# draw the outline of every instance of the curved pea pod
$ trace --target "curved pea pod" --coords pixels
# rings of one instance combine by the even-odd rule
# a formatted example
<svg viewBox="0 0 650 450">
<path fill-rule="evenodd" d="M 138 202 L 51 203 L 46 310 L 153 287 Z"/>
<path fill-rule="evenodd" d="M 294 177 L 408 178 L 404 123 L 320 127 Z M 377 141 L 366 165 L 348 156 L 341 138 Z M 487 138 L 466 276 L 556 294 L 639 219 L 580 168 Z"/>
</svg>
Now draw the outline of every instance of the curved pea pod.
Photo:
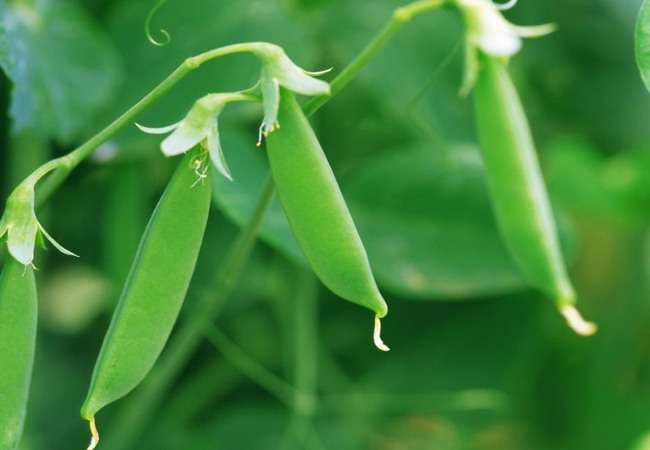
<svg viewBox="0 0 650 450">
<path fill-rule="evenodd" d="M 500 232 L 511 255 L 531 284 L 555 300 L 560 310 L 574 330 L 586 336 L 595 332 L 595 325 L 584 321 L 575 308 L 576 297 L 563 260 L 556 227 L 528 123 L 520 100 L 504 65 L 498 59 L 481 54 L 481 67 L 473 93 L 478 131 L 490 194 Z"/>
<path fill-rule="evenodd" d="M 23 428 L 34 357 L 37 317 L 37 297 L 33 269 L 20 263 L 11 257 L 8 257 L 0 278 L 0 450 L 14 450 L 19 443 Z"/>
<path fill-rule="evenodd" d="M 650 90 L 650 0 L 645 0 L 641 6 L 637 18 L 635 30 L 635 52 L 637 65 L 642 79 L 647 90 Z"/>
<path fill-rule="evenodd" d="M 330 290 L 342 298 L 374 310 L 378 319 L 387 315 L 387 306 L 379 291 L 372 273 L 366 252 L 327 159 L 310 125 L 292 93 L 282 88 L 278 117 L 281 127 L 268 134 L 266 144 L 271 171 L 280 200 L 298 244 L 318 277 Z M 386 350 L 380 340 L 376 329 L 375 341 L 379 348 Z M 377 328 L 380 322 L 376 319 Z"/>
<path fill-rule="evenodd" d="M 179 312 L 192 276 L 205 229 L 210 205 L 211 192 L 210 181 L 205 173 L 199 172 L 200 160 L 195 152 L 190 152 L 184 157 L 157 205 L 146 228 L 96 363 L 87 397 L 81 409 L 81 416 L 90 421 L 93 432 L 93 442 L 90 448 L 94 448 L 98 439 L 94 427 L 94 416 L 99 409 L 125 395 L 138 385 L 152 367 L 165 345 Z"/>
</svg>

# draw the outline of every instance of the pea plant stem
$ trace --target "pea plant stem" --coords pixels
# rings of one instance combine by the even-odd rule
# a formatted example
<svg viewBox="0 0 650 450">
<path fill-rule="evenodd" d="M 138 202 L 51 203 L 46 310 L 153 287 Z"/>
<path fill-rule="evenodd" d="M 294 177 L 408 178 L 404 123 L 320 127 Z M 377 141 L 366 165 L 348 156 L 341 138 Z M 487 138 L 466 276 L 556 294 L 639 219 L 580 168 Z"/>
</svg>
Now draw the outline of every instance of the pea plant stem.
<svg viewBox="0 0 650 450">
<path fill-rule="evenodd" d="M 318 285 L 314 274 L 305 272 L 298 278 L 299 282 L 292 304 L 293 322 L 291 330 L 293 334 L 293 382 L 296 389 L 294 400 L 294 409 L 297 413 L 310 416 L 314 413 L 318 374 Z"/>
<path fill-rule="evenodd" d="M 318 438 L 313 427 L 312 420 L 317 407 L 318 360 L 318 285 L 316 277 L 310 272 L 297 268 L 301 272 L 296 275 L 298 284 L 292 296 L 290 324 L 289 329 L 293 354 L 292 363 L 292 382 L 294 386 L 294 395 L 292 403 L 292 414 L 289 431 L 294 444 L 303 448 L 315 448 L 318 442 Z"/>
<path fill-rule="evenodd" d="M 135 393 L 112 425 L 113 433 L 106 436 L 114 448 L 127 449 L 135 447 L 140 430 L 161 402 L 164 394 L 186 365 L 232 289 L 254 245 L 260 225 L 275 192 L 273 182 L 269 175 L 258 198 L 253 214 L 233 245 L 226 260 L 217 271 L 213 285 L 201 304 L 172 337 L 165 351 L 142 385 Z M 389 21 L 368 45 L 331 83 L 331 94 L 313 99 L 304 106 L 305 115 L 310 116 L 350 82 L 404 24 L 417 14 L 443 5 L 445 0 L 422 0 L 397 9 Z M 109 126 L 81 147 L 65 157 L 70 171 L 85 157 L 169 89 L 193 69 L 210 59 L 233 53 L 249 51 L 247 44 L 236 44 L 189 58 L 156 88 Z M 305 375 L 299 387 L 300 392 L 314 395 L 314 387 Z M 306 351 L 301 350 L 297 357 L 304 359 Z"/>
<path fill-rule="evenodd" d="M 71 171 L 75 168 L 94 151 L 122 128 L 132 122 L 135 117 L 168 91 L 190 72 L 209 60 L 235 53 L 254 52 L 257 42 L 230 45 L 211 50 L 187 59 L 156 87 L 114 121 L 83 144 L 64 156 L 51 160 L 37 168 L 24 182 L 34 184 L 48 173 L 56 171 L 40 191 L 37 207 L 43 205 L 65 180 Z M 408 22 L 415 16 L 425 11 L 436 8 L 444 4 L 446 0 L 421 0 L 399 8 L 394 11 L 390 20 L 349 65 L 330 83 L 331 91 L 329 95 L 315 97 L 304 106 L 305 115 L 310 116 L 350 82 L 384 46 L 404 24 Z"/>
<path fill-rule="evenodd" d="M 449 392 L 427 392 L 411 393 L 401 392 L 397 394 L 384 392 L 378 393 L 368 392 L 349 394 L 338 394 L 324 395 L 321 399 L 322 406 L 319 412 L 324 416 L 344 414 L 349 414 L 351 410 L 361 416 L 372 415 L 402 414 L 414 410 L 431 412 L 450 411 L 483 411 L 506 412 L 512 408 L 512 399 L 505 394 L 497 390 L 476 388 Z M 364 400 L 359 401 L 360 394 Z"/>
<path fill-rule="evenodd" d="M 71 171 L 75 168 L 97 148 L 122 128 L 133 121 L 135 117 L 168 91 L 193 69 L 192 65 L 186 60 L 156 87 L 114 121 L 83 144 L 66 155 L 47 162 L 35 170 L 28 178 L 36 181 L 48 173 L 57 170 L 46 186 L 40 191 L 39 202 L 44 203 L 65 179 Z"/>
<path fill-rule="evenodd" d="M 293 387 L 284 380 L 263 366 L 247 354 L 239 347 L 218 328 L 214 325 L 205 329 L 205 334 L 207 338 L 224 357 L 244 375 L 273 395 L 279 400 L 289 407 L 292 407 L 293 399 L 295 395 Z"/>
<path fill-rule="evenodd" d="M 303 109 L 307 117 L 312 114 L 322 106 L 333 96 L 344 88 L 349 82 L 353 80 L 366 65 L 370 62 L 392 37 L 396 34 L 398 30 L 415 16 L 425 11 L 442 6 L 446 0 L 421 0 L 396 9 L 387 23 L 355 58 L 330 84 L 331 91 L 330 95 L 324 95 L 315 97 L 306 103 Z"/>
<path fill-rule="evenodd" d="M 75 168 L 95 150 L 121 129 L 127 125 L 133 122 L 134 118 L 167 92 L 190 72 L 209 60 L 235 53 L 249 52 L 254 50 L 256 43 L 241 43 L 214 49 L 187 59 L 156 87 L 114 121 L 83 144 L 66 155 L 49 161 L 39 167 L 24 181 L 34 183 L 50 172 L 56 171 L 40 191 L 38 199 L 38 205 L 43 205 L 65 180 L 71 171 Z"/>
<path fill-rule="evenodd" d="M 65 180 L 70 172 L 75 168 L 95 150 L 122 128 L 132 122 L 135 117 L 168 91 L 190 72 L 209 60 L 235 53 L 254 52 L 258 43 L 251 42 L 230 45 L 211 50 L 187 59 L 156 87 L 114 121 L 83 144 L 64 156 L 51 160 L 37 168 L 24 182 L 33 185 L 49 172 L 57 171 L 40 190 L 37 207 L 43 205 Z M 383 47 L 403 25 L 422 12 L 442 6 L 446 0 L 420 0 L 395 10 L 390 20 L 349 65 L 330 83 L 331 94 L 316 97 L 304 106 L 305 115 L 310 116 L 351 81 Z"/>
</svg>

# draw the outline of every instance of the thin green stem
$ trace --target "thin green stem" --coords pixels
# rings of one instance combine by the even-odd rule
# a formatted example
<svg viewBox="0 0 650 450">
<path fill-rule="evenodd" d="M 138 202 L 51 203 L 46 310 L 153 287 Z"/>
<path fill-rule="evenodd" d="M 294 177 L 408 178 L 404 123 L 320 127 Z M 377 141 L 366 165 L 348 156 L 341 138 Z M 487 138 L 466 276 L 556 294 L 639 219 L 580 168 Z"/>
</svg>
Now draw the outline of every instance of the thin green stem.
<svg viewBox="0 0 650 450">
<path fill-rule="evenodd" d="M 408 104 L 406 110 L 409 114 L 409 116 L 413 117 L 415 108 L 427 92 L 438 79 L 440 76 L 449 65 L 460 49 L 463 42 L 461 38 L 438 65 L 430 77 Z"/>
<path fill-rule="evenodd" d="M 260 45 L 268 45 L 263 42 L 248 42 L 246 43 L 240 43 L 222 47 L 208 51 L 190 58 L 187 60 L 195 69 L 205 62 L 219 57 L 237 53 L 248 52 L 258 54 Z"/>
<path fill-rule="evenodd" d="M 56 170 L 57 174 L 45 185 L 39 197 L 39 203 L 43 204 L 67 177 L 70 172 L 75 168 L 97 148 L 130 122 L 140 113 L 164 94 L 190 72 L 209 60 L 232 54 L 246 52 L 259 53 L 258 48 L 263 42 L 249 42 L 220 47 L 186 59 L 178 68 L 143 98 L 108 126 L 83 144 L 68 154 L 50 161 L 36 169 L 24 182 L 34 184 L 48 173 Z M 330 83 L 331 91 L 329 95 L 315 97 L 305 105 L 304 111 L 308 117 L 312 114 L 349 83 L 383 47 L 403 25 L 422 12 L 439 7 L 447 0 L 420 0 L 395 10 L 390 20 L 353 61 Z"/>
<path fill-rule="evenodd" d="M 389 21 L 375 36 L 370 42 L 357 56 L 330 84 L 331 91 L 330 95 L 324 95 L 313 98 L 305 104 L 304 109 L 306 115 L 309 116 L 321 107 L 333 96 L 340 91 L 351 81 L 356 77 L 359 73 L 377 54 L 402 26 L 408 22 L 415 16 L 425 11 L 433 9 L 442 6 L 446 0 L 421 0 L 399 8 L 394 11 Z"/>
<path fill-rule="evenodd" d="M 36 169 L 28 178 L 37 181 L 48 173 L 57 170 L 57 172 L 50 183 L 46 184 L 39 197 L 39 202 L 44 203 L 65 179 L 71 171 L 75 168 L 98 147 L 105 142 L 123 127 L 132 122 L 135 117 L 159 98 L 175 85 L 195 67 L 189 63 L 189 59 L 185 61 L 157 86 L 129 109 L 105 128 L 80 146 L 66 155 L 48 162 Z"/>
<path fill-rule="evenodd" d="M 439 7 L 448 2 L 450 0 L 420 0 L 404 6 L 399 8 L 395 10 L 394 14 L 398 19 L 404 23 L 407 22 L 417 15 L 422 13 Z"/>
<path fill-rule="evenodd" d="M 225 358 L 243 374 L 269 392 L 289 407 L 293 406 L 295 395 L 295 391 L 293 387 L 284 380 L 260 364 L 248 355 L 240 348 L 219 329 L 214 325 L 204 330 L 205 335 L 210 342 L 218 349 Z"/>
<path fill-rule="evenodd" d="M 209 409 L 222 398 L 242 386 L 245 380 L 241 377 L 241 373 L 227 361 L 223 359 L 212 358 L 204 364 L 197 366 L 190 377 L 174 389 L 173 395 L 167 397 L 165 402 L 164 409 L 158 417 L 161 417 L 160 423 L 173 423 L 177 426 L 190 426 Z M 219 380 L 218 384 L 214 380 Z"/>
<path fill-rule="evenodd" d="M 416 410 L 435 411 L 476 411 L 480 410 L 500 412 L 507 411 L 511 406 L 511 400 L 507 395 L 500 391 L 492 389 L 467 389 L 447 392 L 398 393 L 400 394 L 386 393 L 356 392 L 352 394 L 330 395 L 322 396 L 319 412 L 324 415 L 331 414 L 349 414 L 352 410 L 357 415 L 378 414 L 399 414 Z"/>
<path fill-rule="evenodd" d="M 164 394 L 186 365 L 201 340 L 206 329 L 211 325 L 223 302 L 234 286 L 256 240 L 257 233 L 274 193 L 273 181 L 269 176 L 259 197 L 253 214 L 233 245 L 227 258 L 216 275 L 214 284 L 196 310 L 181 326 L 168 345 L 162 356 L 138 391 L 138 395 L 133 396 L 129 405 L 117 419 L 112 428 L 114 432 L 105 440 L 113 443 L 113 448 L 127 449 L 132 448 L 137 440 L 140 429 L 160 403 Z M 313 99 L 305 105 L 304 111 L 307 116 L 311 115 L 350 82 L 379 51 L 401 26 L 415 15 L 443 4 L 445 0 L 425 0 L 416 2 L 396 10 L 390 21 L 352 63 L 338 76 L 331 82 L 332 90 L 330 95 Z M 251 46 L 256 43 L 247 43 L 223 47 L 189 58 L 164 82 L 166 89 L 156 88 L 157 96 L 153 96 L 153 91 L 110 126 L 112 133 L 100 133 L 104 138 L 93 138 L 95 147 L 91 148 L 91 141 L 83 146 L 89 154 L 123 125 L 191 70 L 196 68 L 207 60 L 228 54 L 251 51 Z M 138 106 L 143 105 L 137 112 L 131 112 Z M 145 106 L 144 101 L 153 97 Z M 303 389 L 307 388 L 306 376 Z M 81 155 L 81 146 L 76 152 Z"/>
<path fill-rule="evenodd" d="M 294 296 L 292 308 L 293 315 L 292 319 L 293 347 L 294 358 L 293 363 L 293 383 L 295 387 L 294 411 L 302 415 L 312 416 L 316 405 L 316 395 L 318 380 L 318 283 L 312 272 L 306 272 L 300 273 L 297 291 Z"/>
<path fill-rule="evenodd" d="M 52 160 L 37 168 L 25 181 L 35 183 L 45 175 L 56 170 L 41 191 L 39 197 L 39 204 L 45 203 L 53 193 L 67 177 L 71 171 L 75 168 L 94 151 L 122 128 L 132 122 L 134 118 L 168 91 L 190 72 L 211 59 L 231 54 L 245 52 L 255 52 L 260 43 L 252 42 L 232 45 L 219 48 L 188 58 L 163 81 L 133 106 L 105 128 L 83 144 L 66 155 Z"/>
<path fill-rule="evenodd" d="M 70 172 L 75 168 L 97 148 L 130 122 L 140 113 L 164 94 L 190 72 L 209 60 L 232 54 L 246 52 L 258 53 L 259 42 L 249 42 L 220 47 L 186 59 L 178 68 L 143 98 L 108 126 L 83 144 L 68 154 L 50 161 L 36 169 L 28 178 L 34 184 L 45 175 L 55 170 L 58 171 L 42 189 L 39 198 L 39 204 L 45 203 L 53 193 L 67 177 Z M 447 0 L 421 0 L 395 10 L 390 20 L 375 37 L 349 65 L 330 83 L 331 91 L 329 95 L 315 97 L 304 106 L 305 115 L 310 116 L 350 82 L 384 46 L 403 25 L 422 12 L 439 7 Z"/>
<path fill-rule="evenodd" d="M 293 293 L 290 308 L 291 315 L 289 326 L 293 355 L 292 362 L 293 372 L 292 377 L 295 388 L 292 404 L 293 413 L 291 418 L 288 438 L 293 440 L 294 444 L 302 448 L 313 448 L 319 440 L 313 425 L 313 417 L 317 407 L 318 363 L 318 288 L 317 279 L 311 271 L 304 271 L 298 268 L 300 272 L 295 275 L 298 283 Z"/>
</svg>

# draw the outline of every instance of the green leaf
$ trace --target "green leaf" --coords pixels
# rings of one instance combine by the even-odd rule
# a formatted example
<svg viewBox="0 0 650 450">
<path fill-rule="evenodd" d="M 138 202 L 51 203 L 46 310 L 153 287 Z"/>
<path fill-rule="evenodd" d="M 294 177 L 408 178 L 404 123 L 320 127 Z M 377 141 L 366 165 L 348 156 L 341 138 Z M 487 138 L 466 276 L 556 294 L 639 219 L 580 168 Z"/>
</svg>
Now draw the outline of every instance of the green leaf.
<svg viewBox="0 0 650 450">
<path fill-rule="evenodd" d="M 511 291 L 526 285 L 501 242 L 490 207 L 480 157 L 474 147 L 458 147 L 450 149 L 432 149 L 426 148 L 379 157 L 354 174 L 342 188 L 368 253 L 373 270 L 381 287 L 406 297 L 418 299 L 462 299 Z"/>
<path fill-rule="evenodd" d="M 627 150 L 605 158 L 601 151 L 591 143 L 579 137 L 569 137 L 565 136 L 556 139 L 548 145 L 544 153 L 544 167 L 549 193 L 561 208 L 575 215 L 609 221 L 629 226 L 646 227 L 650 216 L 647 206 L 650 201 L 650 153 L 644 148 Z"/>
<path fill-rule="evenodd" d="M 640 9 L 637 20 L 635 34 L 635 49 L 637 62 L 641 76 L 647 89 L 650 90 L 650 1 L 645 0 Z"/>
<path fill-rule="evenodd" d="M 57 2 L 52 0 L 34 1 L 14 1 L 0 3 L 0 65 L 14 85 L 10 115 L 16 132 L 26 128 L 36 130 L 44 137 L 53 137 L 64 142 L 68 142 L 84 132 L 86 127 L 93 125 L 93 114 L 106 103 L 115 89 L 119 73 L 116 56 L 110 45 L 83 10 L 71 1 Z"/>
</svg>

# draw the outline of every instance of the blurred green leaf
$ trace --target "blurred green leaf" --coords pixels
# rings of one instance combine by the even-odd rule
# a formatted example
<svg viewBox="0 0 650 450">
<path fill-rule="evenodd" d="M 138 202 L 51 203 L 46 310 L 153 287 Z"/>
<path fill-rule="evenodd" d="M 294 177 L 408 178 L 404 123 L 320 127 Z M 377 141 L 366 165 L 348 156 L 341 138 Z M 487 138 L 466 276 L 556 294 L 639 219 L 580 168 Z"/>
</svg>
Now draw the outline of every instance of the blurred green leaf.
<svg viewBox="0 0 650 450">
<path fill-rule="evenodd" d="M 103 107 L 115 90 L 119 75 L 118 57 L 100 29 L 83 10 L 72 1 L 60 2 L 49 0 L 14 0 L 0 3 L 0 65 L 14 84 L 11 112 L 14 129 L 18 131 L 27 128 L 38 131 L 42 136 L 68 142 L 84 133 L 91 124 L 94 114 Z"/>
<path fill-rule="evenodd" d="M 650 181 L 650 151 L 645 148 L 623 152 L 608 158 L 604 166 L 602 176 L 603 182 L 616 203 L 617 208 L 614 214 L 621 219 L 644 228 L 648 226 L 650 219 Z"/>
<path fill-rule="evenodd" d="M 78 266 L 60 268 L 44 281 L 40 287 L 39 310 L 39 318 L 44 325 L 51 330 L 58 333 L 74 335 L 85 331 L 100 314 L 105 311 L 114 292 L 113 285 L 103 274 L 90 267 Z"/>
<path fill-rule="evenodd" d="M 565 136 L 556 139 L 547 146 L 544 153 L 544 167 L 550 194 L 562 208 L 580 216 L 604 218 L 614 223 L 637 227 L 646 227 L 650 218 L 648 207 L 650 203 L 650 152 L 645 148 L 628 150 L 609 157 L 603 156 L 601 151 L 585 140 L 577 136 L 569 137 Z"/>
<path fill-rule="evenodd" d="M 580 137 L 562 137 L 556 139 L 545 148 L 543 163 L 544 171 L 550 195 L 563 207 L 579 214 L 598 215 L 610 214 L 614 207 L 614 200 L 602 180 L 604 158 L 593 146 Z"/>
<path fill-rule="evenodd" d="M 510 291 L 526 285 L 501 242 L 489 203 L 480 156 L 475 148 L 467 146 L 457 146 L 453 148 L 420 148 L 413 151 L 405 151 L 377 158 L 345 180 L 343 188 L 368 253 L 378 282 L 391 291 L 410 298 L 425 299 L 464 299 Z"/>
<path fill-rule="evenodd" d="M 105 189 L 107 195 L 103 203 L 104 208 L 102 220 L 101 239 L 101 249 L 102 265 L 113 282 L 119 285 L 123 283 L 126 279 L 148 220 L 147 215 L 150 211 L 149 198 L 150 181 L 149 174 L 145 169 L 144 164 L 132 163 L 112 166 L 111 170 L 112 182 Z"/>
<path fill-rule="evenodd" d="M 261 402 L 256 402 L 249 405 L 244 402 L 238 405 L 232 404 L 228 410 L 211 422 L 208 426 L 204 428 L 205 432 L 198 435 L 195 441 L 195 448 L 209 447 L 263 449 L 269 449 L 282 448 L 282 439 L 289 420 L 288 414 L 276 405 L 267 405 Z M 250 432 L 251 423 L 255 423 L 255 432 Z M 171 450 L 175 447 L 163 447 Z"/>
</svg>

